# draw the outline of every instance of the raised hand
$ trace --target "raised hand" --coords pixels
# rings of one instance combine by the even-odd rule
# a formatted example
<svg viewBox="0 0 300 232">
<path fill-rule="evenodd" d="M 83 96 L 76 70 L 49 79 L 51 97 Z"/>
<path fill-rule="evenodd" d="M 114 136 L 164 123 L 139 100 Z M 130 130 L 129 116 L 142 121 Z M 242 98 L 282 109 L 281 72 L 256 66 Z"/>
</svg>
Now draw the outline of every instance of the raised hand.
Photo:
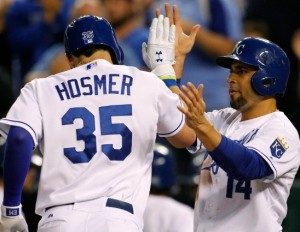
<svg viewBox="0 0 300 232">
<path fill-rule="evenodd" d="M 194 129 L 196 129 L 203 124 L 209 123 L 208 122 L 205 116 L 206 105 L 203 99 L 203 86 L 204 85 L 200 84 L 197 89 L 192 83 L 188 82 L 186 86 L 182 86 L 182 93 L 179 93 L 180 98 L 181 98 L 185 105 L 184 107 L 182 106 L 178 106 L 178 108 L 181 112 L 185 114 L 186 118 L 186 122 L 188 126 Z"/>
<path fill-rule="evenodd" d="M 186 56 L 191 50 L 195 42 L 196 36 L 200 28 L 200 27 L 199 23 L 193 26 L 190 34 L 189 35 L 185 34 L 182 28 L 181 23 L 179 12 L 179 11 L 176 5 L 173 6 L 173 13 L 172 13 L 170 4 L 169 3 L 165 3 L 165 11 L 166 17 L 168 17 L 170 21 L 170 25 L 174 25 L 176 26 L 175 47 L 175 59 L 176 63 L 173 66 L 175 70 L 177 79 L 180 79 L 182 76 L 182 74 L 184 63 Z M 161 14 L 160 10 L 156 8 L 156 14 L 157 16 Z"/>
<path fill-rule="evenodd" d="M 168 87 L 177 86 L 175 72 L 172 66 L 175 62 L 175 24 L 170 27 L 169 18 L 159 15 L 158 17 L 153 19 L 150 28 L 149 35 L 147 43 L 143 42 L 142 49 L 143 59 L 150 70 L 155 74 L 162 80 L 163 80 Z"/>
</svg>

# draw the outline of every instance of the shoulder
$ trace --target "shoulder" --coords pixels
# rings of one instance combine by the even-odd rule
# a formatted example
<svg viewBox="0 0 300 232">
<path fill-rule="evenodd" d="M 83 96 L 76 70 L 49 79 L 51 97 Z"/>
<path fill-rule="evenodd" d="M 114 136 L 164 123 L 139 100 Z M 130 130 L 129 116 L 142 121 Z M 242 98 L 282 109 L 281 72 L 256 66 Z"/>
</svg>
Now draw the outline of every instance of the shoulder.
<svg viewBox="0 0 300 232">
<path fill-rule="evenodd" d="M 268 123 L 270 123 L 274 125 L 280 129 L 287 132 L 293 136 L 298 137 L 299 137 L 298 131 L 297 130 L 288 117 L 281 111 L 277 111 L 275 112 L 274 112 L 268 121 Z"/>
</svg>

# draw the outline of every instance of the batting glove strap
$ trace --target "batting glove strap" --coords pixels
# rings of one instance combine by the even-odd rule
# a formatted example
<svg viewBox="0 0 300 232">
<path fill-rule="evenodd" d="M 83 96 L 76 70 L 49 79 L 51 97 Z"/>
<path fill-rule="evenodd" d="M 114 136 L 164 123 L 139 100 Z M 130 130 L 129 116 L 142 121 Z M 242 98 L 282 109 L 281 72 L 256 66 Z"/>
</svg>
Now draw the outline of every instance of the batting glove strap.
<svg viewBox="0 0 300 232">
<path fill-rule="evenodd" d="M 2 205 L 1 208 L 1 212 L 2 216 L 9 218 L 14 218 L 19 217 L 22 213 L 22 208 L 21 204 L 18 206 L 6 206 Z"/>
<path fill-rule="evenodd" d="M 176 77 L 174 69 L 172 66 L 173 65 L 159 65 L 161 66 L 157 66 L 154 70 L 153 68 L 152 73 L 153 73 L 161 79 L 163 78 L 161 77 L 168 76 L 172 76 L 176 81 Z"/>
<path fill-rule="evenodd" d="M 175 73 L 174 68 L 173 69 L 172 65 L 159 65 L 161 66 L 157 66 L 152 72 L 153 73 L 161 79 L 165 83 L 167 87 L 174 86 L 176 86 L 177 85 Z"/>
</svg>

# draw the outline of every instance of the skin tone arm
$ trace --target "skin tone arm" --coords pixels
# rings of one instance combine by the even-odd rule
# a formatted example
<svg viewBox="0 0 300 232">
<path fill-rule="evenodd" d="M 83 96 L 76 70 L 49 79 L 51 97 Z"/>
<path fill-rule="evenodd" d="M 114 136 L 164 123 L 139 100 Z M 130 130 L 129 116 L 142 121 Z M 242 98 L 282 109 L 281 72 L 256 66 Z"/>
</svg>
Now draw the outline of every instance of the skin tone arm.
<svg viewBox="0 0 300 232">
<path fill-rule="evenodd" d="M 186 86 L 182 86 L 182 92 L 178 94 L 184 102 L 186 106 L 184 107 L 178 105 L 178 109 L 186 115 L 186 121 L 187 125 L 195 130 L 197 136 L 201 141 L 208 151 L 212 151 L 220 144 L 222 136 L 221 135 L 206 118 L 205 115 L 206 105 L 203 99 L 203 86 L 201 83 L 197 89 L 193 84 L 189 82 Z"/>
</svg>

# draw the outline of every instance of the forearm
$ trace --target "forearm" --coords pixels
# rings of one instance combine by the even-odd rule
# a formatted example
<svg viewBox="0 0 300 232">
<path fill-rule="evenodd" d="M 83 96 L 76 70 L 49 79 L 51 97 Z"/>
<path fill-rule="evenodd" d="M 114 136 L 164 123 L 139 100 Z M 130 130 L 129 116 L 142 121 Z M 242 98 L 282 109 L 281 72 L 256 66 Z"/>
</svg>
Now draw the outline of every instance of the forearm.
<svg viewBox="0 0 300 232">
<path fill-rule="evenodd" d="M 202 123 L 197 127 L 195 129 L 196 134 L 199 139 L 201 142 L 205 147 L 207 151 L 212 151 L 218 147 L 221 141 L 222 137 L 222 136 L 213 126 L 213 125 L 208 122 L 204 123 Z"/>
<path fill-rule="evenodd" d="M 3 205 L 8 206 L 16 206 L 20 204 L 21 200 L 21 195 L 23 186 L 30 164 L 31 160 L 31 156 L 34 144 L 31 136 L 25 129 L 18 127 L 11 127 L 7 138 L 4 156 L 4 194 Z"/>
<path fill-rule="evenodd" d="M 194 143 L 196 139 L 196 135 L 194 131 L 185 124 L 183 127 L 176 135 L 169 137 L 166 138 L 170 144 L 177 148 L 185 148 L 189 147 Z"/>
<path fill-rule="evenodd" d="M 220 144 L 213 150 L 209 152 L 214 161 L 228 174 L 236 179 L 249 180 L 264 178 L 265 177 L 272 174 L 273 172 L 272 170 L 265 160 L 256 152 L 235 141 L 232 140 L 224 136 L 222 136 Z"/>
</svg>

